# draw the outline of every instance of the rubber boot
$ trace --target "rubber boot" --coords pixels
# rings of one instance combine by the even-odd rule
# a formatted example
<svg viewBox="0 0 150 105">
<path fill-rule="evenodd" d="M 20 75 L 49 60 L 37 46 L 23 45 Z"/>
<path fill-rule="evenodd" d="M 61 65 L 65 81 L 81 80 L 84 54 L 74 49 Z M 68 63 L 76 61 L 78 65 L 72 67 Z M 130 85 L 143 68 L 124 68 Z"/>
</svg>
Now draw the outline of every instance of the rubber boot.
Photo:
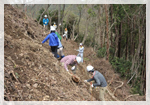
<svg viewBox="0 0 150 105">
<path fill-rule="evenodd" d="M 55 58 L 57 58 L 61 57 L 57 54 L 57 57 Z"/>
<path fill-rule="evenodd" d="M 66 56 L 64 56 L 64 55 L 60 57 L 62 58 Z"/>
</svg>

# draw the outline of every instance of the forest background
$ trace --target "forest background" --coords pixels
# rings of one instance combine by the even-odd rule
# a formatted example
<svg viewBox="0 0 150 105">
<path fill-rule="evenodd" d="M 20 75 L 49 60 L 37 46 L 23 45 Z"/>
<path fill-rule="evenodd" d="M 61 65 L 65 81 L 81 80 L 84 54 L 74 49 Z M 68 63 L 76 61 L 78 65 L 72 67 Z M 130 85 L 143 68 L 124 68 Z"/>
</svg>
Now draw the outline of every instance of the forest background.
<svg viewBox="0 0 150 105">
<path fill-rule="evenodd" d="M 144 4 L 110 4 L 112 5 L 106 4 L 107 5 L 101 4 L 61 4 L 57 5 L 53 4 L 47 4 L 43 5 L 39 4 L 38 5 L 32 4 L 27 5 L 21 4 L 23 5 L 14 5 L 14 6 L 23 10 L 29 17 L 33 17 L 39 24 L 42 24 L 42 20 L 45 14 L 47 14 L 50 21 L 49 26 L 56 22 L 57 26 L 60 22 L 61 24 L 60 28 L 58 25 L 58 32 L 62 35 L 64 31 L 64 28 L 67 28 L 69 33 L 68 34 L 70 39 L 80 43 L 81 42 L 86 46 L 91 46 L 96 53 L 98 58 L 104 58 L 109 61 L 112 65 L 116 72 L 120 73 L 120 77 L 126 79 L 128 84 L 132 87 L 133 94 L 138 93 L 141 95 L 145 95 L 146 91 L 146 5 Z"/>
</svg>

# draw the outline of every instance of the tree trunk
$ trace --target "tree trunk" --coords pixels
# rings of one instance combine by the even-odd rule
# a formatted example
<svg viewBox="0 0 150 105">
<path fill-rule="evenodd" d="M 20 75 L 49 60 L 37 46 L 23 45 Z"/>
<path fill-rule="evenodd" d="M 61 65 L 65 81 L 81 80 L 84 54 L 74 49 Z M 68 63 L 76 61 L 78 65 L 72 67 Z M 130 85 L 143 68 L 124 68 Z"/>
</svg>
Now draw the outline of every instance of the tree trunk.
<svg viewBox="0 0 150 105">
<path fill-rule="evenodd" d="M 121 45 L 122 33 L 122 22 L 120 22 L 119 27 L 119 34 L 118 47 L 118 56 L 120 59 L 121 55 Z"/>
<path fill-rule="evenodd" d="M 106 21 L 106 30 L 107 42 L 107 55 L 106 60 L 109 60 L 109 39 L 108 26 L 109 28 L 108 21 L 108 6 L 109 5 L 105 4 L 105 9 Z"/>
<path fill-rule="evenodd" d="M 129 40 L 128 36 L 129 38 L 129 32 L 126 36 L 126 53 L 125 56 L 127 61 L 128 59 L 128 47 L 129 43 L 128 45 Z M 128 20 L 128 24 L 127 24 L 129 27 L 129 17 Z M 127 28 L 130 29 L 130 27 Z"/>
<path fill-rule="evenodd" d="M 83 44 L 84 44 L 86 39 L 88 35 L 88 17 L 86 20 L 86 29 L 82 43 Z"/>
<path fill-rule="evenodd" d="M 115 56 L 114 54 L 115 58 L 117 56 L 118 48 L 118 43 L 119 37 L 117 27 L 117 25 L 115 25 L 115 31 L 116 35 L 115 44 Z"/>
<path fill-rule="evenodd" d="M 140 56 L 139 57 L 141 46 L 142 48 L 142 44 L 144 37 L 143 33 L 142 35 L 141 32 L 141 28 L 139 24 L 139 35 L 140 39 L 138 45 L 138 47 L 134 56 L 132 60 L 132 65 L 130 69 L 133 74 L 133 72 L 137 72 L 138 71 L 135 71 L 139 69 L 135 66 L 138 64 Z"/>
<path fill-rule="evenodd" d="M 50 5 L 51 4 L 48 4 L 46 9 L 44 9 L 46 10 L 42 12 L 44 13 L 42 13 L 38 22 L 39 25 L 41 20 L 43 16 L 43 15 L 48 9 Z"/>
<path fill-rule="evenodd" d="M 57 5 L 59 6 L 58 9 L 58 23 L 57 27 L 58 29 L 58 33 L 60 33 L 60 25 L 59 27 L 60 21 L 60 16 L 61 8 L 61 4 Z"/>
<path fill-rule="evenodd" d="M 61 26 L 62 34 L 63 36 L 63 24 L 64 14 L 65 8 L 65 4 L 63 4 L 63 7 L 61 17 L 61 21 L 60 19 Z"/>
<path fill-rule="evenodd" d="M 113 14 L 112 16 L 113 12 L 113 5 L 110 5 L 111 10 L 110 14 L 111 12 L 111 24 L 113 24 Z M 111 34 L 110 39 L 112 45 L 113 40 L 112 33 L 110 30 L 110 36 Z"/>
</svg>

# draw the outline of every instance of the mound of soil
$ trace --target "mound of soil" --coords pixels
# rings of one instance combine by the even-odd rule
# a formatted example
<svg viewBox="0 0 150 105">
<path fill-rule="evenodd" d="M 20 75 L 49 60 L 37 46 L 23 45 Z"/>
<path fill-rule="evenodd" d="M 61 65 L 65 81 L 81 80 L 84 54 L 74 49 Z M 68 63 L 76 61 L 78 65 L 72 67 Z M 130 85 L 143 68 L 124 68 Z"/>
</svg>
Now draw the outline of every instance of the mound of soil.
<svg viewBox="0 0 150 105">
<path fill-rule="evenodd" d="M 41 42 L 47 35 L 49 31 L 45 34 L 44 30 L 42 26 L 37 24 L 36 20 L 34 20 L 26 15 L 21 11 L 14 8 L 10 5 L 5 5 L 4 8 L 4 58 L 4 99 L 7 101 L 94 101 L 98 100 L 98 88 L 93 90 L 91 93 L 90 89 L 90 85 L 83 82 L 85 79 L 89 79 L 91 77 L 86 71 L 86 67 L 89 63 L 93 65 L 95 69 L 101 72 L 105 76 L 108 83 L 108 90 L 105 96 L 105 100 L 109 101 L 114 100 L 118 100 L 122 101 L 126 100 L 135 101 L 144 101 L 146 97 L 137 95 L 132 95 L 130 92 L 130 88 L 124 80 L 120 79 L 119 74 L 115 73 L 111 66 L 109 62 L 104 59 L 97 58 L 95 53 L 92 48 L 85 47 L 84 56 L 84 63 L 78 65 L 77 71 L 75 75 L 79 78 L 79 83 L 75 83 L 72 79 L 72 76 L 66 72 L 66 70 L 62 67 L 60 63 L 53 55 L 50 51 L 50 48 L 47 41 L 43 46 Z M 73 49 L 78 49 L 78 43 L 70 40 L 66 41 L 62 39 L 62 44 L 65 46 L 64 51 L 65 55 L 77 55 L 77 52 Z M 72 72 L 69 65 L 70 74 Z"/>
</svg>

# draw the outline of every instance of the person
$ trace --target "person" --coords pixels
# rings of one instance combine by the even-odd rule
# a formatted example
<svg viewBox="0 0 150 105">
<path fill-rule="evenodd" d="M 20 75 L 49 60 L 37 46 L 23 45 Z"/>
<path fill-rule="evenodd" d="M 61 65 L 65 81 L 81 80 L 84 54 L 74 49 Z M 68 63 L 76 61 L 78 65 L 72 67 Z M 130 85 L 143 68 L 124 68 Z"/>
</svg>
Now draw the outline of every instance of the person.
<svg viewBox="0 0 150 105">
<path fill-rule="evenodd" d="M 66 69 L 66 71 L 69 71 L 67 65 L 72 65 L 73 67 L 71 68 L 73 72 L 74 71 L 74 74 L 76 69 L 77 64 L 79 64 L 81 62 L 81 57 L 78 57 L 76 55 L 69 55 L 64 57 L 64 58 L 62 58 L 60 62 L 61 62 L 65 69 Z M 73 66 L 74 65 L 74 66 Z"/>
<path fill-rule="evenodd" d="M 65 57 L 63 51 L 63 47 L 59 38 L 58 37 L 59 45 L 57 49 L 58 56 L 59 54 L 61 58 L 60 59 L 64 58 Z"/>
<path fill-rule="evenodd" d="M 64 32 L 63 39 L 65 36 L 67 41 L 68 37 L 68 32 L 66 27 Z"/>
<path fill-rule="evenodd" d="M 77 51 L 79 51 L 78 55 L 76 56 L 80 56 L 82 60 L 81 61 L 83 64 L 83 56 L 84 48 L 82 44 L 83 43 L 80 43 L 79 48 Z"/>
<path fill-rule="evenodd" d="M 58 58 L 59 58 L 59 55 L 57 53 L 57 48 L 59 45 L 59 43 L 57 35 L 55 33 L 55 29 L 52 25 L 51 28 L 51 33 L 47 35 L 45 39 L 42 41 L 42 45 L 44 43 L 49 39 L 49 46 L 51 46 L 51 50 L 55 57 Z"/>
<path fill-rule="evenodd" d="M 46 29 L 48 29 L 49 18 L 48 20 L 47 15 L 45 15 L 43 19 L 43 23 L 44 29 L 48 30 Z"/>
<path fill-rule="evenodd" d="M 54 22 L 53 26 L 56 30 L 57 26 L 56 23 Z"/>
<path fill-rule="evenodd" d="M 55 28 L 55 32 L 60 40 L 61 42 L 62 38 L 58 33 L 56 29 Z"/>
<path fill-rule="evenodd" d="M 94 70 L 94 67 L 90 65 L 87 66 L 87 71 L 92 75 L 93 75 L 91 79 L 85 80 L 83 81 L 85 82 L 89 82 L 93 80 L 95 80 L 95 83 L 90 86 L 93 87 L 99 87 L 100 91 L 99 92 L 99 98 L 101 101 L 105 101 L 104 97 L 105 91 L 107 88 L 107 84 L 106 80 L 103 75 L 99 72 Z"/>
</svg>

